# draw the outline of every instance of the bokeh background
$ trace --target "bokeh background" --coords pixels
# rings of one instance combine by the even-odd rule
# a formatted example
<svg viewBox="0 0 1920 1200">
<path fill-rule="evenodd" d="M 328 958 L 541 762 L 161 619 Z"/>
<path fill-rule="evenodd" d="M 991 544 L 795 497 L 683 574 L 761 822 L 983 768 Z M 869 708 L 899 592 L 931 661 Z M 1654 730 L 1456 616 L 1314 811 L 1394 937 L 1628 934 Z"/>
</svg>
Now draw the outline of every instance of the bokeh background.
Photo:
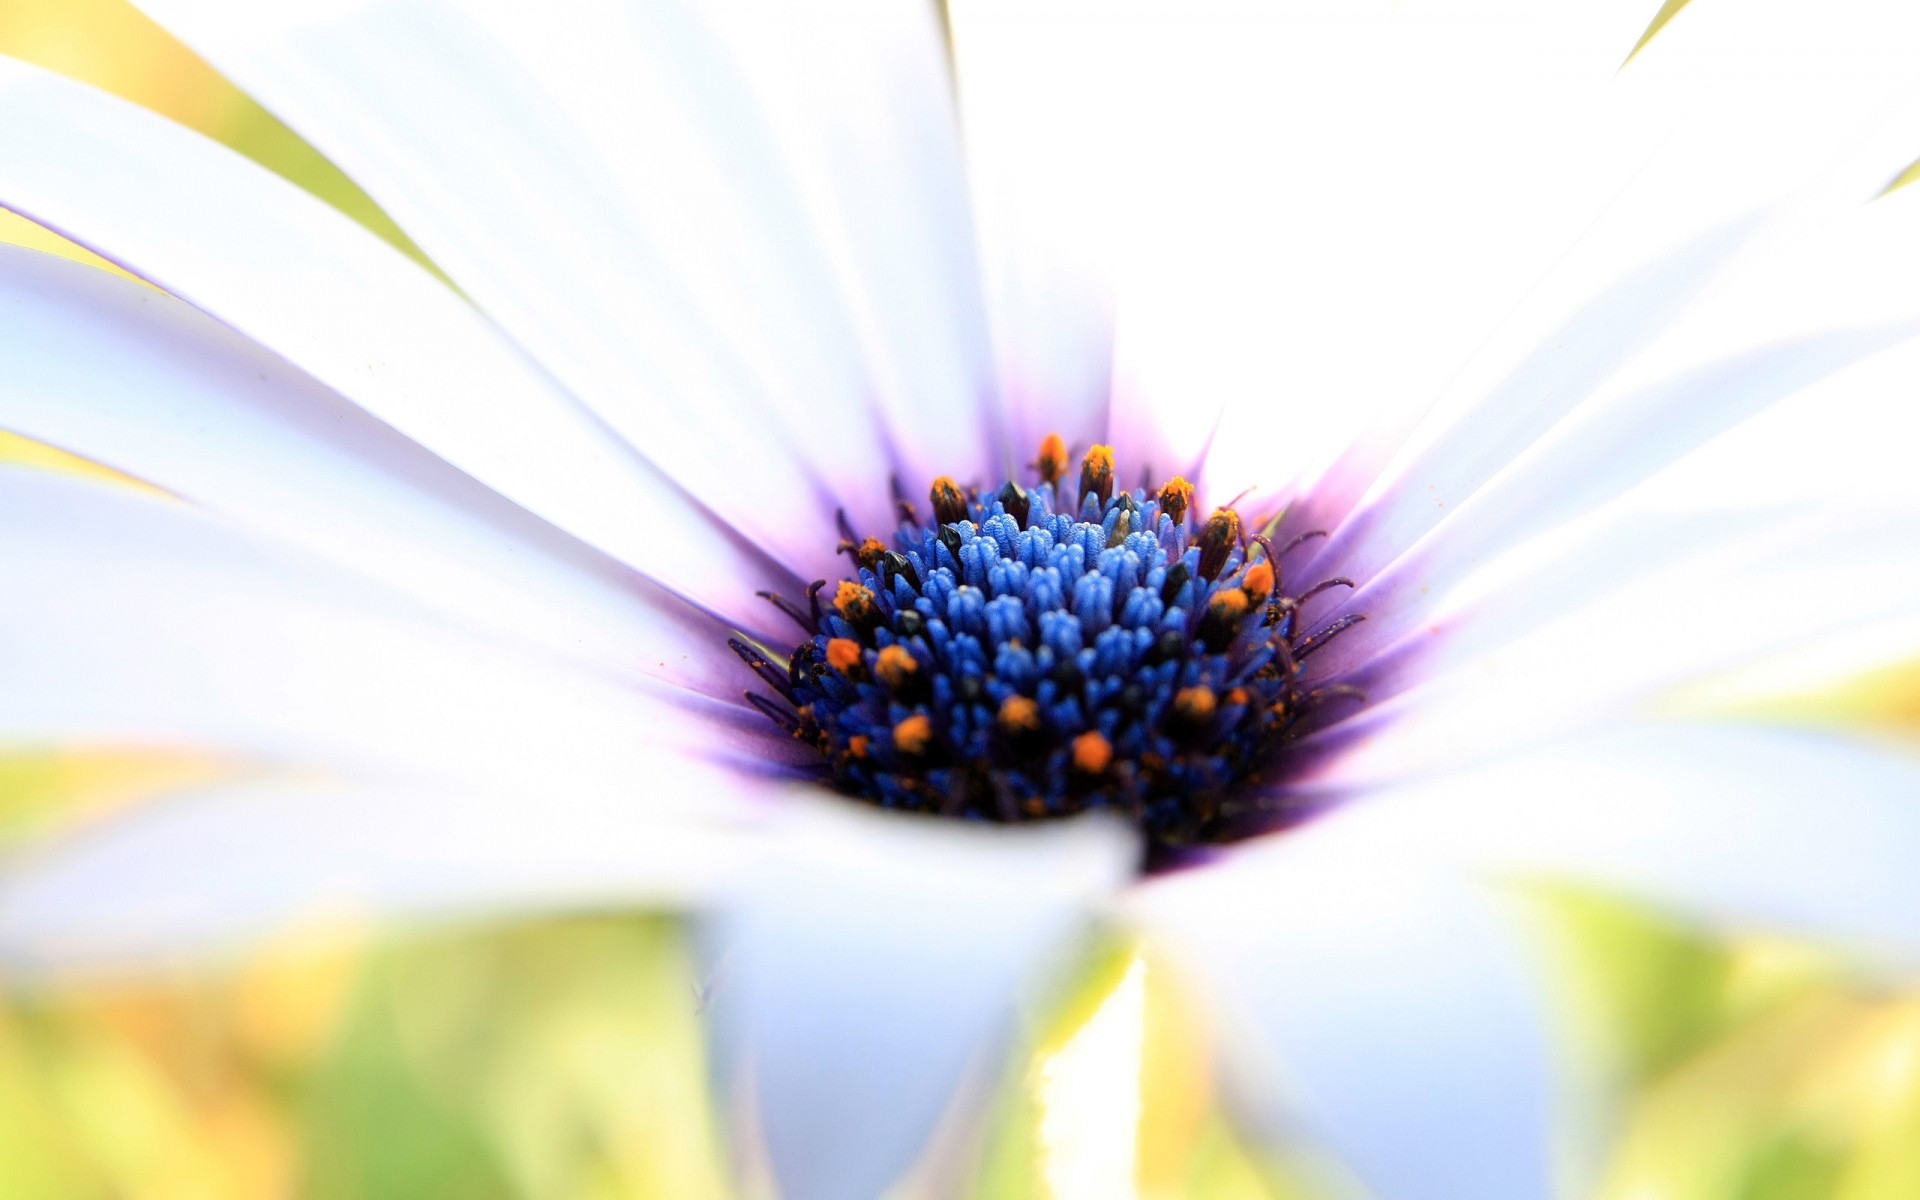
<svg viewBox="0 0 1920 1200">
<path fill-rule="evenodd" d="M 0 1197 L 655 1197 L 685 1200 L 732 1196 L 718 1116 L 705 1072 L 697 974 L 684 929 L 664 917 L 613 915 L 477 926 L 379 931 L 342 915 L 306 923 L 245 960 L 142 978 L 48 985 L 0 978 Z M 1821 947 L 1768 938 L 1712 936 L 1609 897 L 1516 880 L 1516 904 L 1531 916 L 1560 1001 L 1566 1061 L 1561 1147 L 1570 1193 L 1618 1200 L 1900 1200 L 1920 1196 L 1920 990 Z M 1003 1064 L 988 1125 L 942 1160 L 942 1183 L 983 1199 L 1063 1196 L 1265 1198 L 1356 1195 L 1349 1179 L 1310 1146 L 1255 1152 L 1234 1135 L 1205 1068 L 1202 1032 L 1175 979 L 1118 942 L 1091 949 L 1069 984 L 1031 998 L 1020 1043 Z M 366 196 L 311 147 L 121 0 L 0 0 L 0 50 L 105 88 L 201 131 L 314 192 L 417 258 L 420 252 Z M 0 746 L 0 850 L 222 770 L 221 764 L 129 747 Z M 1920 738 L 1920 665 L 1887 669 L 1836 691 L 1774 699 L 1742 716 L 1839 724 L 1882 739 Z M 0 210 L 0 238 L 115 269 L 28 221 Z M 73 461 L 0 431 L 0 458 L 38 469 L 75 469 Z"/>
</svg>

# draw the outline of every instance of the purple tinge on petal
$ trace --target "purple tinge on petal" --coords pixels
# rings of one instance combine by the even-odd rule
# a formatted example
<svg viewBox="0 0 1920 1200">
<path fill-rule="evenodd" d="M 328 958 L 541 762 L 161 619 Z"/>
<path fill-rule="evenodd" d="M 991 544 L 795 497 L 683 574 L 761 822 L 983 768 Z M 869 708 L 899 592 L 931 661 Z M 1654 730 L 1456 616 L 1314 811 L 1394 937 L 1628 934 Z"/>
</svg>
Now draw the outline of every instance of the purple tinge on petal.
<svg viewBox="0 0 1920 1200">
<path fill-rule="evenodd" d="M 1639 269 L 1592 300 L 1518 366 L 1494 392 L 1480 401 L 1334 532 L 1309 569 L 1318 571 L 1322 562 L 1338 562 L 1344 570 L 1371 577 L 1558 422 L 1652 340 L 1730 259 L 1756 226 L 1750 218 L 1719 228 L 1677 251 Z M 1302 512 L 1301 521 L 1324 520 L 1324 513 Z"/>
<path fill-rule="evenodd" d="M 430 607 L 616 670 L 634 670 L 737 701 L 738 685 L 717 648 L 743 618 L 772 626 L 773 614 L 751 599 L 752 580 L 742 580 L 743 612 L 732 622 L 714 616 L 483 485 L 257 345 L 179 301 L 63 260 L 11 248 L 0 250 L 0 300 L 17 306 L 0 339 L 0 360 L 11 383 L 0 399 L 0 424 L 142 478 L 248 528 L 310 550 L 416 597 Z"/>
<path fill-rule="evenodd" d="M 1442 596 L 1492 556 L 1530 535 L 1614 498 L 1706 442 L 1776 402 L 1912 335 L 1912 329 L 1896 327 L 1818 335 L 1710 364 L 1633 393 L 1576 426 L 1469 499 L 1456 514 L 1365 584 L 1349 603 L 1370 613 L 1368 625 L 1331 652 L 1323 669 L 1337 674 L 1399 639 L 1413 636 L 1425 617 L 1413 594 Z M 1651 554 L 1659 547 L 1654 539 L 1642 537 Z M 1623 567 L 1635 570 L 1636 556 L 1628 555 Z"/>
<path fill-rule="evenodd" d="M 16 64 L 1 72 L 13 118 L 0 122 L 0 199 L 120 262 L 244 333 L 508 499 L 711 609 L 737 603 L 729 619 L 744 620 L 752 589 L 736 586 L 745 578 L 781 579 L 761 544 L 746 544 L 711 516 L 717 496 L 703 495 L 697 503 L 664 482 L 632 450 L 457 295 L 343 215 L 252 163 L 139 109 L 80 85 Z"/>
</svg>

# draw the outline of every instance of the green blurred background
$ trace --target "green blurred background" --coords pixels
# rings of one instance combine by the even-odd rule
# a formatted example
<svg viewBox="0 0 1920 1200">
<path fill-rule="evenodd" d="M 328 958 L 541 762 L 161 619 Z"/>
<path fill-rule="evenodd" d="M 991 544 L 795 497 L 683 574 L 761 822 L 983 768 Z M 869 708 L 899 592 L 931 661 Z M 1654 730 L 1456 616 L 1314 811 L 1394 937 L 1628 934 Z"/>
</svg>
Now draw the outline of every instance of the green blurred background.
<svg viewBox="0 0 1920 1200">
<path fill-rule="evenodd" d="M 732 1195 L 704 1064 L 695 975 L 681 928 L 666 918 L 631 916 L 524 922 L 509 926 L 378 932 L 337 920 L 299 928 L 241 964 L 131 983 L 45 986 L 0 981 L 0 1197 L 719 1197 Z M 1713 938 L 1602 896 L 1539 887 L 1515 899 L 1533 914 L 1563 1000 L 1568 1092 L 1561 1151 L 1572 1192 L 1615 1200 L 1877 1200 L 1920 1196 L 1920 990 L 1874 978 L 1817 948 L 1762 938 Z M 1250 1153 L 1217 1110 L 1193 1004 L 1151 963 L 1141 975 L 1131 946 L 1094 951 L 1074 987 L 1032 1006 L 1025 1049 L 1006 1064 L 994 1112 L 967 1160 L 965 1192 L 978 1197 L 1044 1200 L 1066 1150 L 1051 1130 L 1076 1041 L 1095 1036 L 1088 1020 L 1134 979 L 1140 1014 L 1122 1029 L 1139 1082 L 1096 1138 L 1145 1197 L 1271 1198 L 1354 1195 L 1338 1168 L 1305 1146 L 1285 1155 Z M 321 196 L 418 258 L 418 251 L 368 198 L 310 147 L 121 0 L 0 0 L 0 50 L 120 93 L 225 143 Z M 0 849 L 222 770 L 221 764 L 121 747 L 0 747 Z M 1907 668 L 1772 706 L 1757 716 L 1842 722 L 1901 739 L 1920 729 L 1920 673 Z M 0 238 L 111 267 L 23 220 L 0 211 Z M 78 465 L 0 432 L 0 459 L 58 468 Z"/>
</svg>

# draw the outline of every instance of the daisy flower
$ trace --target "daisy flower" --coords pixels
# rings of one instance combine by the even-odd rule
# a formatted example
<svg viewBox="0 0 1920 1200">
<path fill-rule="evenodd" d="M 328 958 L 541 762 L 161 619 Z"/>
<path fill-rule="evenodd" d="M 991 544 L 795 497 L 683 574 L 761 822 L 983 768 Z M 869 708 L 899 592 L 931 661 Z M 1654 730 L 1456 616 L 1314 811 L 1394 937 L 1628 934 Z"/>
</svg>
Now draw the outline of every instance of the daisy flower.
<svg viewBox="0 0 1920 1200">
<path fill-rule="evenodd" d="M 1731 697 L 1799 687 L 1912 648 L 1920 602 L 1911 448 L 1920 215 L 1902 181 L 1920 137 L 1906 83 L 1920 28 L 1904 4 L 1667 3 L 1097 6 L 871 1 L 531 6 L 344 0 L 266 6 L 154 0 L 142 6 L 341 166 L 419 244 L 434 272 L 264 169 L 136 107 L 16 63 L 0 69 L 0 203 L 111 259 L 141 282 L 19 250 L 0 256 L 0 428 L 74 457 L 86 475 L 4 472 L 5 736 L 10 743 L 184 748 L 218 765 L 217 778 L 25 846 L 5 863 L 0 950 L 14 972 L 121 969 L 235 946 L 329 904 L 405 919 L 638 905 L 702 914 L 715 949 L 708 1008 L 737 1137 L 787 1197 L 875 1196 L 914 1162 L 1033 975 L 1100 924 L 1141 936 L 1209 998 L 1221 1064 L 1251 1131 L 1324 1144 L 1378 1196 L 1536 1196 L 1579 1174 L 1554 1156 L 1547 1000 L 1507 888 L 1543 876 L 1619 889 L 1698 919 L 1830 936 L 1871 954 L 1912 952 L 1920 770 L 1889 748 L 1721 718 Z"/>
</svg>

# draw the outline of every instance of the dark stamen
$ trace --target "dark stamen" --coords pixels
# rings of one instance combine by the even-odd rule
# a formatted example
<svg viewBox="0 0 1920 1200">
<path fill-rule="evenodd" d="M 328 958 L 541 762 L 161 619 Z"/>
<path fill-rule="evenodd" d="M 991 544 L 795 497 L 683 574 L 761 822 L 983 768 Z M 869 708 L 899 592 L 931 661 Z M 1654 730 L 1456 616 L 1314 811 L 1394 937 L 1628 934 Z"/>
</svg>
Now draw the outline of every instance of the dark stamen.
<svg viewBox="0 0 1920 1200">
<path fill-rule="evenodd" d="M 815 581 L 805 606 L 762 593 L 809 635 L 781 665 L 740 636 L 730 648 L 783 702 L 752 691 L 748 700 L 782 730 L 820 750 L 821 770 L 839 789 L 885 808 L 999 822 L 1047 819 L 1104 807 L 1139 824 L 1153 863 L 1170 862 L 1181 846 L 1245 835 L 1256 828 L 1237 792 L 1256 779 L 1266 788 L 1282 746 L 1322 722 L 1301 717 L 1333 701 L 1363 700 L 1351 686 L 1303 680 L 1303 661 L 1363 616 L 1347 613 L 1301 638 L 1299 604 L 1352 581 L 1336 577 L 1289 596 L 1279 560 L 1313 532 L 1279 550 L 1226 505 L 1195 528 L 1195 488 L 1177 477 L 1153 490 L 1116 491 L 1112 448 L 1093 445 L 1083 457 L 1076 492 L 1066 487 L 1067 443 L 1054 434 L 1040 445 L 1037 486 L 969 490 L 945 475 L 930 484 L 931 521 L 920 525 L 896 480 L 893 497 L 903 523 L 890 542 L 858 537 L 843 513 L 835 521 L 850 569 L 824 605 Z"/>
<path fill-rule="evenodd" d="M 1348 614 L 1337 618 L 1293 646 L 1295 660 L 1303 661 L 1311 654 L 1323 647 L 1337 635 L 1365 620 L 1364 614 Z"/>
</svg>

